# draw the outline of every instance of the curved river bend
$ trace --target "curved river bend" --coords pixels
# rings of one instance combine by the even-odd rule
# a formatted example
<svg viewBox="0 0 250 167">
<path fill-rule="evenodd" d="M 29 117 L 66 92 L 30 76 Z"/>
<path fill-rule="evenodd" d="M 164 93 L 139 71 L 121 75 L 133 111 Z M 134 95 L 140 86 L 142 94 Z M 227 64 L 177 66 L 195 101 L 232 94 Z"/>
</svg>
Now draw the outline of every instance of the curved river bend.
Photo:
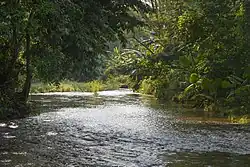
<svg viewBox="0 0 250 167">
<path fill-rule="evenodd" d="M 32 95 L 31 99 L 36 105 L 36 110 L 41 111 L 40 115 L 10 122 L 0 122 L 0 167 L 6 167 L 82 167 L 86 166 L 101 167 L 111 167 L 115 166 L 128 167 L 163 167 L 167 166 L 180 167 L 212 167 L 216 166 L 225 167 L 250 167 L 250 126 L 246 125 L 214 124 L 201 122 L 182 118 L 188 117 L 186 112 L 157 103 L 153 98 L 136 94 L 127 90 L 121 90 L 119 91 L 112 91 L 100 92 L 99 96 L 95 97 L 90 93 L 52 93 Z M 192 117 L 199 117 L 194 112 Z"/>
</svg>

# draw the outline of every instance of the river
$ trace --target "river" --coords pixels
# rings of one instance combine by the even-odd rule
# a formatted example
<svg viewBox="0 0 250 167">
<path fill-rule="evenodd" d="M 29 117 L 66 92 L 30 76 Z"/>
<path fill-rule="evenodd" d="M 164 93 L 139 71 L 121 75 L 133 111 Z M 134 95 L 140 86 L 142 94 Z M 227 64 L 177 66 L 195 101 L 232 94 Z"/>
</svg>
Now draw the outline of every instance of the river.
<svg viewBox="0 0 250 167">
<path fill-rule="evenodd" d="M 99 92 L 99 96 L 95 96 L 91 93 L 72 92 L 68 93 L 52 93 L 36 94 L 31 96 L 31 100 L 35 105 L 35 110 L 41 114 L 23 119 L 6 122 L 0 122 L 0 167 L 83 167 L 88 166 L 99 167 L 111 167 L 115 166 L 128 167 L 218 167 L 250 167 L 250 125 L 235 125 L 223 123 L 215 123 L 182 118 L 200 118 L 201 113 L 190 113 L 178 108 L 171 107 L 167 105 L 159 103 L 152 97 L 140 95 L 127 90 Z"/>
</svg>

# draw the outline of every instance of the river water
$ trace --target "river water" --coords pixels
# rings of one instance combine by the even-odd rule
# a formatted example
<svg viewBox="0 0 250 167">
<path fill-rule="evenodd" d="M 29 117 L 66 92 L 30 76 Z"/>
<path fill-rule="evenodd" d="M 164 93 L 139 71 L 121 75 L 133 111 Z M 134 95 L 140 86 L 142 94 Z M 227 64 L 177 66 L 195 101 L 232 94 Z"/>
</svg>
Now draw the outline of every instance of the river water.
<svg viewBox="0 0 250 167">
<path fill-rule="evenodd" d="M 107 167 L 119 166 L 123 167 L 163 167 L 167 166 L 180 167 L 250 167 L 250 125 L 238 125 L 204 122 L 201 120 L 197 121 L 183 118 L 200 118 L 201 113 L 190 113 L 174 107 L 158 103 L 153 97 L 139 95 L 127 90 L 120 90 L 118 91 L 108 91 L 100 92 L 97 97 L 92 95 L 92 93 L 80 93 L 75 92 L 67 93 L 49 93 L 32 95 L 31 100 L 37 107 L 34 109 L 42 113 L 37 116 L 32 116 L 28 118 L 6 122 L 0 122 L 0 167 L 79 167 L 91 166 L 96 167 L 100 166 Z"/>
</svg>

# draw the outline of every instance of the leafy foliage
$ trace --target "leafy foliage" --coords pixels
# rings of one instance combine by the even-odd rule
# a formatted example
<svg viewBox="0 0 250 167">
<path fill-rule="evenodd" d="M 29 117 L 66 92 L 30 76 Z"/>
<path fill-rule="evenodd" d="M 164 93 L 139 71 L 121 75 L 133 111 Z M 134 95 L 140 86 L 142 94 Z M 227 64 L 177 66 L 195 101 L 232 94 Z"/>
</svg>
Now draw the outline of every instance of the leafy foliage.
<svg viewBox="0 0 250 167">
<path fill-rule="evenodd" d="M 0 46 L 1 50 L 0 57 L 0 80 L 1 94 L 7 95 L 1 103 L 7 104 L 8 99 L 7 96 L 12 98 L 18 94 L 19 98 L 15 99 L 17 104 L 21 101 L 27 102 L 32 76 L 45 82 L 57 83 L 63 79 L 79 80 L 81 81 L 90 80 L 97 77 L 104 67 L 104 62 L 108 46 L 108 42 L 119 39 L 124 42 L 123 30 L 132 30 L 134 26 L 142 25 L 143 21 L 135 16 L 136 11 L 144 12 L 148 10 L 146 5 L 140 1 L 122 0 L 117 1 L 109 0 L 104 1 L 98 0 L 63 0 L 59 1 L 55 0 L 27 0 L 23 1 L 17 0 L 4 0 L 0 2 Z M 3 90 L 8 88 L 8 92 Z"/>
<path fill-rule="evenodd" d="M 246 1 L 221 0 L 211 1 L 200 0 L 190 1 L 168 1 L 160 0 L 151 2 L 155 12 L 148 15 L 144 15 L 144 19 L 147 20 L 147 25 L 142 30 L 140 29 L 132 36 L 130 44 L 116 52 L 121 56 L 115 56 L 115 66 L 110 65 L 118 72 L 129 73 L 137 84 L 134 88 L 138 90 L 139 86 L 143 92 L 153 94 L 160 98 L 165 98 L 169 96 L 174 97 L 175 101 L 185 103 L 191 101 L 197 106 L 212 110 L 216 110 L 218 105 L 228 108 L 236 108 L 235 112 L 240 114 L 249 112 L 247 101 L 249 97 L 248 87 L 249 83 L 249 66 L 250 60 L 249 51 L 250 37 L 249 33 L 250 19 L 250 3 Z M 136 50 L 136 52 L 126 52 L 128 47 L 131 50 Z"/>
</svg>

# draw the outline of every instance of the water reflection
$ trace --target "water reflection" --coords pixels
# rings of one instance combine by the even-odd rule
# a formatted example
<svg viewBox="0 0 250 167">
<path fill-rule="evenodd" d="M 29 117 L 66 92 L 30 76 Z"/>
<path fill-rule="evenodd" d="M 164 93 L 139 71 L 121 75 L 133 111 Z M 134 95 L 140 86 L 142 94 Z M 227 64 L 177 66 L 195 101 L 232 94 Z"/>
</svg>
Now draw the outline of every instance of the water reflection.
<svg viewBox="0 0 250 167">
<path fill-rule="evenodd" d="M 46 166 L 126 166 L 130 167 L 137 166 L 207 166 L 249 166 L 250 144 L 249 146 L 250 130 L 249 125 L 214 124 L 209 122 L 188 120 L 191 117 L 199 118 L 199 113 L 186 112 L 167 104 L 158 103 L 155 99 L 149 96 L 142 96 L 129 91 L 108 91 L 106 92 L 100 92 L 98 97 L 89 94 L 81 93 L 63 93 L 41 94 L 32 96 L 32 100 L 36 107 L 41 113 L 40 115 L 16 121 L 1 123 L 0 130 L 0 166 L 36 166 L 34 167 Z M 16 126 L 16 128 L 8 128 L 9 125 Z M 16 136 L 13 138 L 6 138 L 6 136 Z"/>
</svg>

